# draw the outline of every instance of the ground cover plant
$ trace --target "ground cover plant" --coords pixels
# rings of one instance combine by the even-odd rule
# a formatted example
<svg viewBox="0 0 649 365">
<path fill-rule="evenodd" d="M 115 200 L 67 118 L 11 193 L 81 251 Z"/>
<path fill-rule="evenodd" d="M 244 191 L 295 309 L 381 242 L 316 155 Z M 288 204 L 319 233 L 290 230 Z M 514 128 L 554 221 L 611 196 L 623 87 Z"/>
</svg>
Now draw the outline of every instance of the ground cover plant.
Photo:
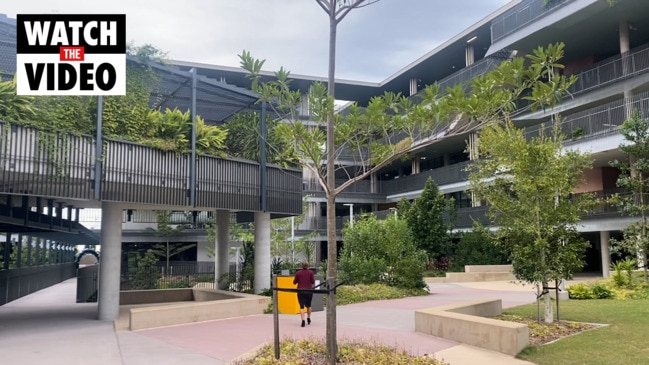
<svg viewBox="0 0 649 365">
<path fill-rule="evenodd" d="M 445 365 L 445 363 L 427 356 L 412 356 L 402 351 L 376 344 L 357 342 L 350 342 L 346 343 L 339 343 L 337 364 L 383 364 L 398 365 L 402 364 L 417 365 Z M 264 346 L 253 356 L 244 360 L 234 361 L 234 365 L 244 365 L 253 364 L 264 365 L 287 364 L 303 364 L 316 365 L 329 363 L 326 356 L 326 347 L 324 342 L 316 340 L 285 340 L 280 343 L 280 360 L 275 359 L 273 346 L 269 345 Z"/>
<path fill-rule="evenodd" d="M 572 300 L 560 302 L 560 316 L 562 321 L 567 321 L 608 325 L 596 329 L 583 332 L 576 336 L 565 337 L 558 341 L 542 346 L 529 346 L 520 353 L 518 357 L 540 365 L 551 364 L 573 365 L 582 364 L 596 365 L 635 364 L 649 364 L 649 348 L 645 338 L 642 334 L 649 324 L 649 317 L 647 311 L 649 300 L 639 299 L 627 300 Z M 537 318 L 537 304 L 532 304 L 506 309 L 503 313 L 529 318 Z"/>
<path fill-rule="evenodd" d="M 362 284 L 354 285 L 344 285 L 338 288 L 336 293 L 338 306 L 339 305 L 358 303 L 375 300 L 396 299 L 414 296 L 421 296 L 430 294 L 424 289 L 405 289 L 376 283 L 367 285 Z"/>
</svg>

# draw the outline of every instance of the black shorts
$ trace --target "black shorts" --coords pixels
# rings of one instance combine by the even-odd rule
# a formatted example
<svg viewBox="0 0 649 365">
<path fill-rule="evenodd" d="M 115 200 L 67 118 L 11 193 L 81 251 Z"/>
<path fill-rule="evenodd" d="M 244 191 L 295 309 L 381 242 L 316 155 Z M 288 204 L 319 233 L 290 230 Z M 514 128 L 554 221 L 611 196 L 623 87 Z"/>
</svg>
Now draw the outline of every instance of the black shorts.
<svg viewBox="0 0 649 365">
<path fill-rule="evenodd" d="M 298 301 L 300 308 L 300 309 L 304 309 L 305 307 L 310 308 L 312 303 L 313 293 L 309 292 L 298 292 L 297 295 Z"/>
</svg>

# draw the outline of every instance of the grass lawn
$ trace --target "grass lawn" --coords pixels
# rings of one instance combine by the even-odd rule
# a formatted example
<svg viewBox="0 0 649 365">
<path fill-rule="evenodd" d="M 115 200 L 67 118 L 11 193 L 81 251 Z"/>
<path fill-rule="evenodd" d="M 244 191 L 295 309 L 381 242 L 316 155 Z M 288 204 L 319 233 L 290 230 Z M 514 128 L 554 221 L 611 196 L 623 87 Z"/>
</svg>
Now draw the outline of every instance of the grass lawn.
<svg viewBox="0 0 649 365">
<path fill-rule="evenodd" d="M 570 300 L 560 302 L 560 312 L 561 320 L 607 324 L 610 326 L 584 332 L 577 335 L 564 338 L 554 343 L 538 347 L 528 347 L 517 357 L 542 365 L 583 365 L 613 365 L 617 364 L 632 365 L 649 364 L 649 339 L 646 332 L 649 327 L 649 300 Z M 538 307 L 534 304 L 507 309 L 503 313 L 532 317 L 536 318 Z M 540 309 L 543 311 L 543 302 Z"/>
</svg>

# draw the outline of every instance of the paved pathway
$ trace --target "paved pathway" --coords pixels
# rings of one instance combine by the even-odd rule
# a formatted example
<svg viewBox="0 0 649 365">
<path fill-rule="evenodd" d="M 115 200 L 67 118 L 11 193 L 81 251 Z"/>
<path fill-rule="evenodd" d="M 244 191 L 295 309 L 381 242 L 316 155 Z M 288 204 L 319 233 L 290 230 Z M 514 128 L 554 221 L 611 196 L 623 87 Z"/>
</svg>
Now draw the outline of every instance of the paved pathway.
<svg viewBox="0 0 649 365">
<path fill-rule="evenodd" d="M 148 364 L 163 365 L 170 364 L 214 365 L 225 364 L 272 340 L 272 315 L 258 315 L 130 332 L 115 328 L 113 322 L 96 321 L 97 304 L 75 304 L 76 280 L 69 280 L 0 307 L 0 362 L 8 364 L 25 364 L 72 365 L 76 364 L 111 365 L 116 364 L 133 365 Z M 430 284 L 433 294 L 423 297 L 370 302 L 341 306 L 337 309 L 339 340 L 359 339 L 401 348 L 415 355 L 433 354 L 453 365 L 481 363 L 505 365 L 530 364 L 505 355 L 414 332 L 414 310 L 452 303 L 483 298 L 501 298 L 505 307 L 534 302 L 533 289 L 503 282 L 490 283 Z M 299 315 L 280 315 L 280 333 L 283 338 L 325 338 L 325 312 L 316 312 L 312 314 L 313 323 L 305 328 L 300 327 Z"/>
</svg>

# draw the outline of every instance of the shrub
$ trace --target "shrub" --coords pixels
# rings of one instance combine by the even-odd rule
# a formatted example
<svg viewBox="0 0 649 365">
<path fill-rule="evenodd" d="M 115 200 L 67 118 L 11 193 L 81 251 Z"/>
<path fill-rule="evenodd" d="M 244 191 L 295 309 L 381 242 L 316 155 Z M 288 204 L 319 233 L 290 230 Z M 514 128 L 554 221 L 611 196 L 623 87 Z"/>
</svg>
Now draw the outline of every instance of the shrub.
<svg viewBox="0 0 649 365">
<path fill-rule="evenodd" d="M 589 286 L 585 284 L 579 283 L 571 286 L 567 288 L 567 290 L 571 299 L 595 299 L 596 297 L 593 292 L 593 291 Z"/>
<path fill-rule="evenodd" d="M 412 356 L 401 350 L 394 349 L 377 344 L 356 342 L 338 344 L 339 363 L 350 364 L 387 364 L 400 365 L 404 364 L 419 365 L 442 365 L 446 363 L 426 356 L 420 357 Z M 321 364 L 326 363 L 326 347 L 323 341 L 305 340 L 285 340 L 280 343 L 280 360 L 275 360 L 273 346 L 267 345 L 261 348 L 254 357 L 233 362 L 238 365 L 255 364 Z"/>
<path fill-rule="evenodd" d="M 373 214 L 355 222 L 354 227 L 347 226 L 343 231 L 345 243 L 340 256 L 340 279 L 350 285 L 379 283 L 406 288 L 425 288 L 422 274 L 425 260 L 424 252 L 416 248 L 406 221 L 393 216 L 385 220 L 378 220 Z"/>
<path fill-rule="evenodd" d="M 367 301 L 376 300 L 395 299 L 413 296 L 420 296 L 430 294 L 424 289 L 407 289 L 388 286 L 384 284 L 376 284 L 365 285 L 361 284 L 357 285 L 344 285 L 339 287 L 336 291 L 336 301 L 337 305 L 341 305 L 366 302 Z"/>
<path fill-rule="evenodd" d="M 158 281 L 160 277 L 157 267 L 157 259 L 152 250 L 147 250 L 144 256 L 138 260 L 136 269 L 132 284 L 132 289 L 156 289 L 158 286 Z"/>
<path fill-rule="evenodd" d="M 613 296 L 613 292 L 601 282 L 597 282 L 591 285 L 591 287 L 592 293 L 595 298 L 600 299 L 605 299 L 610 298 Z"/>
<path fill-rule="evenodd" d="M 488 234 L 479 230 L 464 233 L 456 245 L 452 264 L 450 269 L 453 271 L 464 271 L 464 265 L 496 265 L 508 263 L 508 255 L 507 251 L 503 246 L 496 244 Z"/>
</svg>

